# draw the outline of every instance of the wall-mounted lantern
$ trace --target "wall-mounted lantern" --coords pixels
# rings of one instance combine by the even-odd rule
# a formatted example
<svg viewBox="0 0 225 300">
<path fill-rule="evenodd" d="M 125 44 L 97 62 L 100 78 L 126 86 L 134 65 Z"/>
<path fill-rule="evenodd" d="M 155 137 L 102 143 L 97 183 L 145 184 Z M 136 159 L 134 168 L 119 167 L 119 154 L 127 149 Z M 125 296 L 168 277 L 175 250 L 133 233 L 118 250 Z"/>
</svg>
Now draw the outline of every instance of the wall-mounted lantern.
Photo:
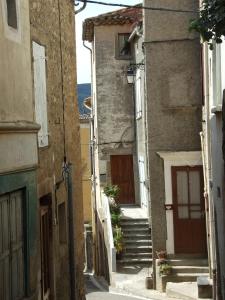
<svg viewBox="0 0 225 300">
<path fill-rule="evenodd" d="M 131 67 L 130 66 L 127 70 L 127 75 L 126 73 L 127 79 L 128 84 L 133 84 L 134 82 L 135 72 L 133 68 Z"/>
<path fill-rule="evenodd" d="M 136 72 L 138 68 L 140 69 L 144 69 L 144 65 L 143 63 L 139 63 L 137 64 L 130 64 L 127 69 L 126 73 L 127 79 L 128 84 L 134 84 L 135 76 L 136 76 Z"/>
</svg>

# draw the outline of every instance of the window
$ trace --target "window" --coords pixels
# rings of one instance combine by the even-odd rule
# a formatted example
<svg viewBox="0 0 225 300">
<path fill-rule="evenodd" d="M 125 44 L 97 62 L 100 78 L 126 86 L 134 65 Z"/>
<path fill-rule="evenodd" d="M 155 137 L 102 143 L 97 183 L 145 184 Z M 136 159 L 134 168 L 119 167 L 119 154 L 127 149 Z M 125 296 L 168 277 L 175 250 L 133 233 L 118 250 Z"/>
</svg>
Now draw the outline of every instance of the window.
<svg viewBox="0 0 225 300">
<path fill-rule="evenodd" d="M 36 121 L 41 127 L 38 133 L 38 143 L 39 147 L 43 147 L 48 146 L 48 135 L 47 112 L 47 102 L 46 79 L 46 66 L 45 47 L 33 42 L 33 60 L 34 82 L 34 87 L 35 109 L 35 113 Z"/>
<path fill-rule="evenodd" d="M 138 119 L 142 117 L 142 92 L 141 77 L 141 73 L 140 69 L 137 69 L 136 74 L 135 92 L 135 96 L 136 114 L 136 118 Z"/>
<path fill-rule="evenodd" d="M 9 26 L 15 29 L 19 28 L 18 27 L 17 20 L 17 11 L 16 0 L 6 0 L 7 10 L 7 22 Z"/>
<path fill-rule="evenodd" d="M 177 191 L 178 219 L 201 219 L 202 215 L 201 188 L 200 190 L 201 184 L 201 174 L 198 169 L 194 170 L 187 168 L 187 170 L 177 170 L 176 175 L 177 184 L 176 182 Z"/>
<path fill-rule="evenodd" d="M 131 47 L 129 42 L 128 41 L 130 34 L 128 33 L 119 33 L 117 37 L 116 54 L 116 58 L 119 59 L 130 59 L 131 57 Z"/>
<path fill-rule="evenodd" d="M 18 191 L 0 196 L 0 267 L 0 299 L 9 300 L 13 300 L 22 299 L 25 295 L 25 271 L 24 265 L 25 259 L 24 238 L 23 197 L 23 190 Z"/>
</svg>

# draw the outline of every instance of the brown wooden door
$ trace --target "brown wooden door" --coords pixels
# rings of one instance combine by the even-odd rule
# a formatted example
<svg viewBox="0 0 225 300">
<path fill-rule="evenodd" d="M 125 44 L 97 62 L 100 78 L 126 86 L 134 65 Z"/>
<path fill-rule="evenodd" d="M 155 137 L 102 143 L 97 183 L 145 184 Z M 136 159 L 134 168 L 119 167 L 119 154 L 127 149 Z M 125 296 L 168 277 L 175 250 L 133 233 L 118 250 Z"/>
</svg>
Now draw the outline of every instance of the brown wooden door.
<svg viewBox="0 0 225 300">
<path fill-rule="evenodd" d="M 175 248 L 175 253 L 193 253 L 205 254 L 207 250 L 206 241 L 205 211 L 203 191 L 203 172 L 201 166 L 191 167 L 181 166 L 183 167 L 172 167 L 173 200 L 174 206 L 174 226 Z"/>
<path fill-rule="evenodd" d="M 115 155 L 111 156 L 111 180 L 113 185 L 118 185 L 120 189 L 120 191 L 119 196 L 117 201 L 121 204 L 134 204 L 135 202 L 134 178 L 133 169 L 133 156 L 131 155 Z"/>
<path fill-rule="evenodd" d="M 49 207 L 47 206 L 41 206 L 40 211 L 40 221 L 41 229 L 41 258 L 42 286 L 42 299 L 45 300 L 49 300 L 50 298 L 50 222 Z"/>
</svg>

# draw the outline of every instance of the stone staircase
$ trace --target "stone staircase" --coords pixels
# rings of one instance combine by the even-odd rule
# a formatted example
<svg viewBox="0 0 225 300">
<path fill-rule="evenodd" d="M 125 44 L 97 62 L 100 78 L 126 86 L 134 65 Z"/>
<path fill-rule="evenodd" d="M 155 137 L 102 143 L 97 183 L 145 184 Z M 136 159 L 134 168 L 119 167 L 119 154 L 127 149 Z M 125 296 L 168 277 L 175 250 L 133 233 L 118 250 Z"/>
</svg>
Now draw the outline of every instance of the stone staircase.
<svg viewBox="0 0 225 300">
<path fill-rule="evenodd" d="M 197 281 L 197 277 L 202 276 L 206 276 L 209 274 L 208 261 L 207 259 L 199 258 L 180 258 L 175 259 L 170 259 L 169 262 L 171 264 L 172 268 L 172 273 L 171 278 L 175 277 L 176 282 L 195 282 Z"/>
<path fill-rule="evenodd" d="M 166 288 L 167 282 L 172 282 L 176 283 L 185 282 L 196 282 L 198 277 L 205 276 L 209 276 L 208 260 L 203 258 L 188 258 L 184 257 L 182 258 L 175 258 L 167 259 L 168 263 L 172 266 L 172 271 L 170 275 L 165 276 L 160 276 L 158 282 L 159 284 L 158 289 L 164 292 L 165 292 Z"/>
<path fill-rule="evenodd" d="M 121 223 L 122 230 L 124 239 L 125 249 L 124 253 L 122 255 L 121 259 L 116 262 L 122 265 L 144 265 L 149 266 L 152 262 L 152 249 L 151 232 L 149 226 L 148 219 L 138 218 L 133 219 L 127 218 L 122 218 Z"/>
</svg>

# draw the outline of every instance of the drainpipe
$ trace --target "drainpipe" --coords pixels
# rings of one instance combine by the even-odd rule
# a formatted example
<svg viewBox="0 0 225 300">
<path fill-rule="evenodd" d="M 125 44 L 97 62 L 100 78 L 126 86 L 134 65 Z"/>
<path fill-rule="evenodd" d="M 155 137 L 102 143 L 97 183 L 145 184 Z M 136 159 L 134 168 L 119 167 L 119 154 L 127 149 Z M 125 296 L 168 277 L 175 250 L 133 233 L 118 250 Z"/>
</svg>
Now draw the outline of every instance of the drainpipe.
<svg viewBox="0 0 225 300">
<path fill-rule="evenodd" d="M 73 176 L 73 167 L 72 163 L 68 163 L 65 170 L 66 180 L 68 203 L 68 233 L 69 253 L 69 257 L 70 285 L 70 300 L 78 300 L 76 297 L 76 273 L 75 266 L 76 268 L 75 255 L 75 247 L 76 249 L 74 234 L 74 222 L 75 224 L 74 215 L 73 194 L 73 184 L 72 180 Z"/>
<path fill-rule="evenodd" d="M 91 120 L 90 118 L 91 136 L 90 141 L 91 147 L 91 164 L 93 180 L 94 192 L 94 209 L 96 209 L 96 192 L 95 167 L 94 150 L 94 128 L 93 121 L 94 123 L 93 106 L 93 90 L 92 86 L 93 66 L 92 68 L 93 53 L 92 49 L 85 44 L 85 41 L 83 41 L 83 46 L 90 52 L 91 60 L 91 101 Z"/>
<path fill-rule="evenodd" d="M 93 192 L 94 196 L 93 207 L 93 215 L 94 213 L 92 224 L 92 234 L 95 234 L 95 238 L 93 246 L 94 259 L 93 266 L 94 264 L 94 269 L 96 269 L 97 259 L 96 249 L 95 245 L 97 245 L 96 242 L 97 222 L 97 209 L 96 190 L 96 179 L 95 160 L 95 156 L 94 149 L 95 145 L 94 134 L 94 119 L 93 108 L 94 110 L 93 103 L 93 89 L 92 85 L 93 81 L 93 68 L 92 64 L 93 58 L 93 50 L 85 44 L 85 41 L 83 41 L 83 46 L 90 52 L 91 62 L 91 100 L 92 98 L 91 105 L 91 113 L 90 126 L 91 130 L 90 143 L 91 163 L 92 180 Z"/>
</svg>

